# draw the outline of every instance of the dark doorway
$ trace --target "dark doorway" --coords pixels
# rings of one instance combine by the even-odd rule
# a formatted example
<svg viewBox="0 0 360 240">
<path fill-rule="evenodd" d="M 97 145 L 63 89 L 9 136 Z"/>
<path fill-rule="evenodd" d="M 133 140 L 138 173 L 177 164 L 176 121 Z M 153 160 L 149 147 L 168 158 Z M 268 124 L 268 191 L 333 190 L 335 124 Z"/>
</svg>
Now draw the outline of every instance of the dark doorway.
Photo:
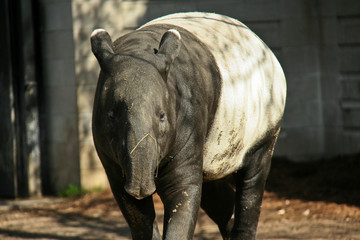
<svg viewBox="0 0 360 240">
<path fill-rule="evenodd" d="M 0 2 L 0 25 L 3 31 L 0 37 L 0 107 L 1 111 L 0 122 L 0 197 L 14 198 L 15 197 L 27 197 L 31 195 L 41 195 L 40 131 L 39 118 L 39 101 L 38 90 L 40 82 L 38 71 L 38 62 L 39 57 L 36 50 L 36 37 L 34 23 L 34 1 L 18 0 L 5 0 Z"/>
</svg>

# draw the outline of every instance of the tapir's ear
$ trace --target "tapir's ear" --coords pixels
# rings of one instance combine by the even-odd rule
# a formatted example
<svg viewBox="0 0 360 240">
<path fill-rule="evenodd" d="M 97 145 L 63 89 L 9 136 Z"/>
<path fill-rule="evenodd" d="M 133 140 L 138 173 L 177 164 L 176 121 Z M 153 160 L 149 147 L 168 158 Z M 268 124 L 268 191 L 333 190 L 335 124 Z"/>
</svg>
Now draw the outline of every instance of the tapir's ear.
<svg viewBox="0 0 360 240">
<path fill-rule="evenodd" d="M 110 35 L 103 29 L 97 29 L 92 32 L 91 37 L 91 48 L 93 53 L 97 59 L 102 69 L 107 68 L 108 65 L 114 54 L 113 44 Z"/>
<path fill-rule="evenodd" d="M 159 51 L 157 53 L 158 56 L 162 58 L 162 63 L 160 69 L 162 72 L 163 77 L 166 79 L 171 65 L 180 52 L 181 40 L 181 36 L 179 32 L 177 30 L 173 29 L 169 29 L 169 30 L 165 32 L 161 39 L 159 47 Z"/>
</svg>

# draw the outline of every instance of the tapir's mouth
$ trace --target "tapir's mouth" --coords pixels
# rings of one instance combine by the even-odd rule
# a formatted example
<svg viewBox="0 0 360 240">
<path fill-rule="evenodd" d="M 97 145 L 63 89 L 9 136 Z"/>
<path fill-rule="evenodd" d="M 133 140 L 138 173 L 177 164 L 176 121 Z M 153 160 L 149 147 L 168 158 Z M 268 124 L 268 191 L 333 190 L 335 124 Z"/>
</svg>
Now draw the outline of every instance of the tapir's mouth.
<svg viewBox="0 0 360 240">
<path fill-rule="evenodd" d="M 156 190 L 155 178 L 157 177 L 157 165 L 154 163 L 145 161 L 146 163 L 139 161 L 139 159 L 134 159 L 134 158 L 129 161 L 133 163 L 124 168 L 126 169 L 124 173 L 125 177 L 125 183 L 124 188 L 128 194 L 139 200 L 147 197 L 152 195 Z"/>
<path fill-rule="evenodd" d="M 140 200 L 152 195 L 156 190 L 156 188 L 155 183 L 153 179 L 148 181 L 143 179 L 136 183 L 133 181 L 127 181 L 124 187 L 127 193 L 139 200 Z"/>
</svg>

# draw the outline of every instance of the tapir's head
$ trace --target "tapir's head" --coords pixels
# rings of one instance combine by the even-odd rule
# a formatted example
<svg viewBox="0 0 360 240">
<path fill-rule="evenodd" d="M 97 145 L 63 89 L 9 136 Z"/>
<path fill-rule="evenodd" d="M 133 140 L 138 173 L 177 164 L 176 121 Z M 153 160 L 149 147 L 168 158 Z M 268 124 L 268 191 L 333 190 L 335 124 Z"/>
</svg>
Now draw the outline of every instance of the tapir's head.
<svg viewBox="0 0 360 240">
<path fill-rule="evenodd" d="M 169 30 L 163 35 L 161 40 L 155 48 L 159 47 L 158 51 L 147 53 L 146 61 L 139 57 L 115 52 L 113 44 L 109 35 L 105 30 L 95 30 L 91 37 L 92 50 L 98 61 L 101 69 L 95 97 L 93 113 L 93 134 L 96 147 L 102 158 L 106 157 L 108 161 L 115 161 L 124 171 L 117 174 L 123 174 L 125 178 L 125 190 L 137 199 L 141 199 L 150 195 L 156 190 L 154 178 L 160 161 L 168 152 L 174 138 L 176 117 L 175 110 L 176 99 L 169 91 L 168 73 L 171 65 L 179 53 L 180 45 L 180 34 L 175 30 Z"/>
</svg>

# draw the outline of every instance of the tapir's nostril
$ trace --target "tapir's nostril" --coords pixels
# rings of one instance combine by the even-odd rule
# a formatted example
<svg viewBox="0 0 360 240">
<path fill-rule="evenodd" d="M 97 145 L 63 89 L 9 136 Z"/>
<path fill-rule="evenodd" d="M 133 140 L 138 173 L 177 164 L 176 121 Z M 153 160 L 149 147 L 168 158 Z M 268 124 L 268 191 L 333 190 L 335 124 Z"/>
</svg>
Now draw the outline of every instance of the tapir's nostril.
<svg viewBox="0 0 360 240">
<path fill-rule="evenodd" d="M 130 183 L 126 183 L 124 187 L 127 193 L 137 199 L 140 200 L 152 195 L 156 190 L 155 184 L 151 184 L 148 186 L 142 186 L 141 184 L 137 185 L 132 184 Z"/>
</svg>

